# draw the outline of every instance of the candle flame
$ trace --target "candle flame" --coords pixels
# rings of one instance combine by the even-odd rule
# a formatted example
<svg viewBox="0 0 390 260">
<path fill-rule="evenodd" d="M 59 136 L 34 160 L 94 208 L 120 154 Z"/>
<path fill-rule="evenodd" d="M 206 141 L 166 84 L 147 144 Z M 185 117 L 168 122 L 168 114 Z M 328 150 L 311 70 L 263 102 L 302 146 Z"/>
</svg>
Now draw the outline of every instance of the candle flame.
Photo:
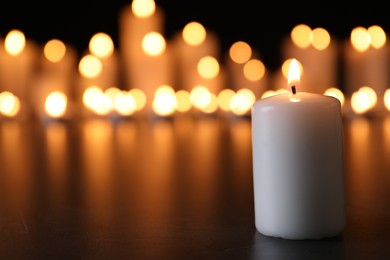
<svg viewBox="0 0 390 260">
<path fill-rule="evenodd" d="M 300 82 L 300 70 L 298 62 L 295 58 L 293 59 L 292 59 L 289 67 L 288 76 L 288 87 L 290 88 L 294 86 L 297 88 Z"/>
</svg>

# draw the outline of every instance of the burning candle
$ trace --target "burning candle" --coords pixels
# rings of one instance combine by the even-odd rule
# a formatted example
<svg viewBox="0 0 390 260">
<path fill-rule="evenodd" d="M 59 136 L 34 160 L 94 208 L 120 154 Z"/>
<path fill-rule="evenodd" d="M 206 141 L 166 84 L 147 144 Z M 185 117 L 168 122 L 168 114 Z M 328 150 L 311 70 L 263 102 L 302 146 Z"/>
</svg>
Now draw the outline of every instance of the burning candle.
<svg viewBox="0 0 390 260">
<path fill-rule="evenodd" d="M 252 135 L 254 182 L 255 224 L 258 231 L 264 235 L 292 239 L 319 239 L 338 235 L 343 231 L 345 224 L 344 176 L 343 167 L 343 139 L 341 105 L 339 100 L 333 97 L 315 93 L 299 92 L 299 83 L 300 77 L 299 68 L 294 58 L 289 69 L 288 85 L 291 86 L 292 93 L 276 95 L 258 100 L 252 108 Z"/>
<path fill-rule="evenodd" d="M 302 87 L 302 91 L 312 92 L 314 93 L 323 94 L 324 91 L 331 86 L 338 85 L 337 65 L 338 51 L 338 42 L 333 38 L 331 36 L 326 29 L 319 27 L 313 29 L 305 24 L 298 24 L 291 30 L 290 37 L 286 38 L 282 45 L 282 58 L 287 59 L 295 56 L 300 62 L 304 70 L 301 76 Z"/>
<path fill-rule="evenodd" d="M 387 72 L 390 70 L 389 51 L 390 49 L 386 38 L 386 34 L 381 27 L 374 25 L 366 28 L 360 26 L 355 28 L 351 31 L 350 39 L 345 44 L 343 54 L 344 52 L 345 68 L 344 79 L 345 91 L 348 96 L 350 96 L 362 86 L 369 86 L 375 91 L 377 95 L 382 97 L 386 89 L 390 83 L 390 78 Z M 371 111 L 382 113 L 385 109 L 381 98 L 379 101 Z"/>
<path fill-rule="evenodd" d="M 20 100 L 21 106 L 21 111 L 25 112 L 20 117 L 27 117 L 30 111 L 31 101 L 30 97 L 31 93 L 31 79 L 33 75 L 37 59 L 37 47 L 35 42 L 27 39 L 22 31 L 14 29 L 7 33 L 4 43 L 4 49 L 0 49 L 0 90 L 4 91 L 8 91 L 15 95 Z"/>
</svg>

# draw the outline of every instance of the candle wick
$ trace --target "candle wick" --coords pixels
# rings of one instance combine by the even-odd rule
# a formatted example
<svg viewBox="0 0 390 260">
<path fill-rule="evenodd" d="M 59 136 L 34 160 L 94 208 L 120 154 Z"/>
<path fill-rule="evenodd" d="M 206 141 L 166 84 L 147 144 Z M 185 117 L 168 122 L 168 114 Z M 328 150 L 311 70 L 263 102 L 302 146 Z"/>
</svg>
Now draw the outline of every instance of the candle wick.
<svg viewBox="0 0 390 260">
<path fill-rule="evenodd" d="M 292 95 L 293 93 L 295 96 L 296 92 L 296 87 L 294 86 L 291 87 L 292 91 Z"/>
</svg>

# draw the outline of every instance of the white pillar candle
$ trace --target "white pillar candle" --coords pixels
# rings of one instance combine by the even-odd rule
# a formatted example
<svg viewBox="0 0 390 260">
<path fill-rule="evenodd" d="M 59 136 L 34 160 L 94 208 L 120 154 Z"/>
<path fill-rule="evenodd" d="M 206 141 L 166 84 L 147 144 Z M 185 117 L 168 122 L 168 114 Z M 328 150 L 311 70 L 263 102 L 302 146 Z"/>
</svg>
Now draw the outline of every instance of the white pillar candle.
<svg viewBox="0 0 390 260">
<path fill-rule="evenodd" d="M 333 97 L 315 93 L 295 92 L 299 79 L 299 69 L 295 59 L 291 64 L 288 83 L 292 88 L 292 93 L 281 94 L 258 100 L 252 108 L 252 131 L 255 215 L 255 224 L 258 231 L 264 235 L 292 239 L 318 239 L 340 235 L 345 225 L 345 211 L 343 157 L 343 143 L 341 105 L 339 100 Z M 298 77 L 290 80 L 294 67 L 298 72 Z"/>
</svg>

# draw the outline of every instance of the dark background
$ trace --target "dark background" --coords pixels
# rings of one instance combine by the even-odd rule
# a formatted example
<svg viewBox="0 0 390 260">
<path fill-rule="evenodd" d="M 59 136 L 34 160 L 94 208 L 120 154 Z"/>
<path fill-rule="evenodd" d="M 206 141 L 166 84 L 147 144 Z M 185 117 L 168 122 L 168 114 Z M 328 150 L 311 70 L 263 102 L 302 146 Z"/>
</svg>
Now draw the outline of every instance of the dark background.
<svg viewBox="0 0 390 260">
<path fill-rule="evenodd" d="M 220 38 L 222 50 L 226 50 L 232 43 L 238 40 L 244 40 L 258 50 L 263 61 L 271 70 L 279 66 L 279 44 L 282 38 L 286 36 L 297 23 L 305 23 L 313 28 L 322 27 L 328 30 L 337 39 L 346 39 L 354 27 L 359 26 L 381 25 L 386 32 L 390 31 L 390 14 L 385 6 L 372 1 L 358 5 L 357 3 L 314 1 L 307 3 L 303 3 L 299 1 L 266 1 L 244 0 L 236 1 L 204 0 L 156 0 L 157 5 L 165 11 L 165 35 L 168 39 L 176 32 L 181 30 L 185 24 L 193 20 L 201 22 L 206 28 L 215 32 Z M 90 37 L 95 33 L 101 31 L 110 34 L 117 46 L 118 40 L 118 15 L 121 9 L 130 4 L 132 0 L 95 1 L 85 0 L 83 1 L 60 1 L 40 2 L 32 1 L 26 2 L 12 1 L 6 4 L 2 2 L 0 10 L 0 37 L 4 37 L 9 30 L 17 28 L 23 31 L 27 37 L 41 43 L 55 37 L 75 46 L 81 52 L 87 48 Z"/>
</svg>

